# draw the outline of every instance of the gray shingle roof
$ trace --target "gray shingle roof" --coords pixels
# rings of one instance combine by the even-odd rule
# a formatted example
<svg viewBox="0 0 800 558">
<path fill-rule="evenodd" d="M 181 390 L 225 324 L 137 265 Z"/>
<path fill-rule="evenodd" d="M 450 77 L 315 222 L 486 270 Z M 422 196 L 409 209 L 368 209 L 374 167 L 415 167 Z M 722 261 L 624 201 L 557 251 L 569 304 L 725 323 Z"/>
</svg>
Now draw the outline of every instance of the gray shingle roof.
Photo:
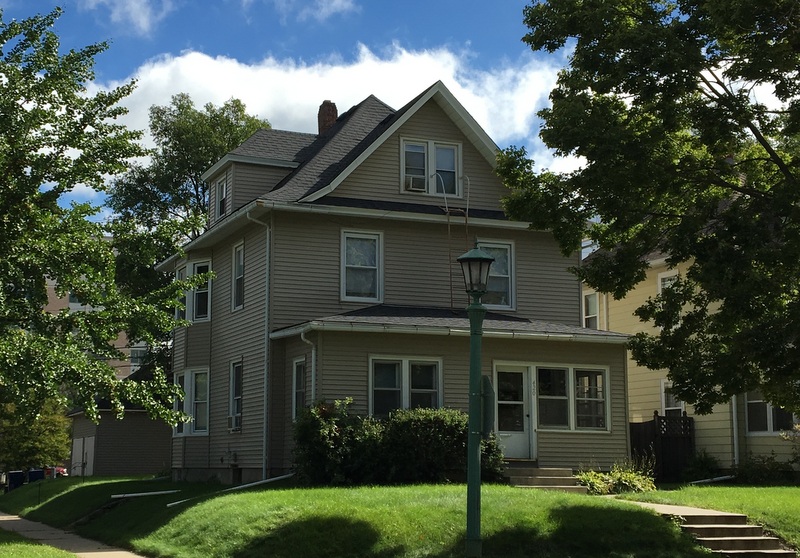
<svg viewBox="0 0 800 558">
<path fill-rule="evenodd" d="M 307 325 L 324 329 L 326 325 L 335 326 L 372 326 L 376 328 L 385 327 L 389 332 L 393 328 L 437 328 L 461 331 L 469 331 L 469 321 L 466 311 L 462 309 L 438 308 L 408 306 L 376 305 L 345 313 L 319 318 L 283 330 L 288 331 Z M 576 337 L 589 341 L 594 338 L 599 342 L 615 342 L 624 343 L 628 336 L 620 333 L 592 329 L 501 314 L 494 312 L 487 312 L 483 325 L 484 335 L 501 334 L 528 336 Z"/>
<path fill-rule="evenodd" d="M 317 136 L 312 134 L 270 129 L 260 129 L 236 148 L 229 153 L 233 155 L 256 157 L 266 157 L 279 160 L 301 163 L 309 157 L 309 149 Z"/>
</svg>

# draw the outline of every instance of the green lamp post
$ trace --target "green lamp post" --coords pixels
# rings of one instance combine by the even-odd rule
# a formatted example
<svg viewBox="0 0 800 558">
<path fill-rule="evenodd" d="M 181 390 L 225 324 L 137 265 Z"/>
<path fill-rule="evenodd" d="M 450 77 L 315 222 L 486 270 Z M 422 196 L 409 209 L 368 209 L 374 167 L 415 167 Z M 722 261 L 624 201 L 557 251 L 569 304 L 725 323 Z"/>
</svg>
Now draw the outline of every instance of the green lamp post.
<svg viewBox="0 0 800 558">
<path fill-rule="evenodd" d="M 466 552 L 467 558 L 482 557 L 482 546 L 480 530 L 480 507 L 481 463 L 480 459 L 481 423 L 481 380 L 482 326 L 486 311 L 480 300 L 487 291 L 490 268 L 494 258 L 478 248 L 476 242 L 476 247 L 456 259 L 462 267 L 466 291 L 471 298 L 467 311 L 470 322 L 470 356 L 468 413 L 467 500 Z"/>
</svg>

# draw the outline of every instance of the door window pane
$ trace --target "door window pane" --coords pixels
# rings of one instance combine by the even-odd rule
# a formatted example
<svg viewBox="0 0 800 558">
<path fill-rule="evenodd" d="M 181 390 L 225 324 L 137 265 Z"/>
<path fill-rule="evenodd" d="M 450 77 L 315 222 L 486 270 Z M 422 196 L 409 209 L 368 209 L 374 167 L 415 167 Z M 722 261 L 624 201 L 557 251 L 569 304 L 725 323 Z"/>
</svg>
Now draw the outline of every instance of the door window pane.
<svg viewBox="0 0 800 558">
<path fill-rule="evenodd" d="M 498 430 L 506 432 L 515 431 L 519 432 L 524 431 L 524 408 L 522 404 L 504 404 L 500 403 L 497 410 L 498 416 Z"/>
</svg>

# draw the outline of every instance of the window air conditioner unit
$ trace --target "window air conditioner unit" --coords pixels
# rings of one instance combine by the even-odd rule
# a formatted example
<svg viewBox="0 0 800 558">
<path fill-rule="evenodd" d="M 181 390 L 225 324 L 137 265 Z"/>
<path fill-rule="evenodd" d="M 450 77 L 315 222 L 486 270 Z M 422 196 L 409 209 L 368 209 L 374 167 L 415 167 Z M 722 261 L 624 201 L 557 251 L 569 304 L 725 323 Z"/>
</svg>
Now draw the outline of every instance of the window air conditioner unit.
<svg viewBox="0 0 800 558">
<path fill-rule="evenodd" d="M 228 427 L 229 431 L 237 431 L 241 430 L 242 419 L 241 415 L 237 415 L 233 416 L 228 416 Z"/>
<path fill-rule="evenodd" d="M 426 191 L 425 177 L 419 176 L 405 175 L 405 191 L 422 192 Z"/>
</svg>

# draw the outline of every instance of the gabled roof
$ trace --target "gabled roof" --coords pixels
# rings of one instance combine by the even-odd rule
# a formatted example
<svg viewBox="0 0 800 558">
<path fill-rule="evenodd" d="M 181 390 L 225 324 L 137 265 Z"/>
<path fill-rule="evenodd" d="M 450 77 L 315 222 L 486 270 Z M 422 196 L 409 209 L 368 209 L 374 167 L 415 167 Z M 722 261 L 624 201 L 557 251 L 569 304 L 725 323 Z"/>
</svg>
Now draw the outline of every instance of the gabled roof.
<svg viewBox="0 0 800 558">
<path fill-rule="evenodd" d="M 300 201 L 315 201 L 334 190 L 338 185 L 424 105 L 431 100 L 435 101 L 485 158 L 490 165 L 494 166 L 499 148 L 474 119 L 455 98 L 440 80 L 438 81 L 402 108 L 392 114 L 391 118 L 384 121 L 369 134 L 341 163 L 346 165 L 329 183 L 310 189 Z"/>
<path fill-rule="evenodd" d="M 458 309 L 391 305 L 376 305 L 341 314 L 323 317 L 272 332 L 271 338 L 275 339 L 295 336 L 307 331 L 317 330 L 362 333 L 404 333 L 455 336 L 470 336 L 470 324 L 466 310 Z M 537 340 L 555 340 L 597 343 L 626 344 L 629 336 L 625 334 L 567 325 L 487 312 L 483 325 L 483 337 Z"/>
</svg>

